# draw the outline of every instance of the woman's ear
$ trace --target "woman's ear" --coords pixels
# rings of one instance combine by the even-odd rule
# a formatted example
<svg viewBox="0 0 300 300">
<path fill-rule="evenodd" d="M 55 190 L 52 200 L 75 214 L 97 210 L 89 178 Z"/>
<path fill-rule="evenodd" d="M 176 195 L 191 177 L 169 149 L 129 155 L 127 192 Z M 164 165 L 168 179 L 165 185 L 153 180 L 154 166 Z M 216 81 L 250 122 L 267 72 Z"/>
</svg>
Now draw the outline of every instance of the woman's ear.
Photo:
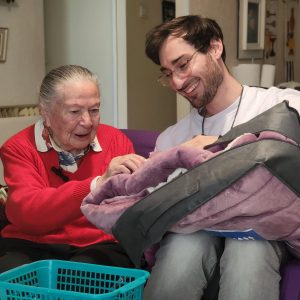
<svg viewBox="0 0 300 300">
<path fill-rule="evenodd" d="M 212 40 L 210 44 L 210 54 L 216 59 L 217 59 L 221 58 L 223 51 L 223 44 L 221 40 Z"/>
<path fill-rule="evenodd" d="M 44 122 L 44 126 L 48 128 L 52 127 L 51 126 L 51 124 L 49 116 L 46 114 L 46 116 L 45 114 L 43 118 Z"/>
<path fill-rule="evenodd" d="M 41 104 L 39 106 L 39 111 L 42 118 L 44 122 L 44 126 L 46 127 L 50 127 L 50 125 L 49 110 L 45 105 Z"/>
</svg>

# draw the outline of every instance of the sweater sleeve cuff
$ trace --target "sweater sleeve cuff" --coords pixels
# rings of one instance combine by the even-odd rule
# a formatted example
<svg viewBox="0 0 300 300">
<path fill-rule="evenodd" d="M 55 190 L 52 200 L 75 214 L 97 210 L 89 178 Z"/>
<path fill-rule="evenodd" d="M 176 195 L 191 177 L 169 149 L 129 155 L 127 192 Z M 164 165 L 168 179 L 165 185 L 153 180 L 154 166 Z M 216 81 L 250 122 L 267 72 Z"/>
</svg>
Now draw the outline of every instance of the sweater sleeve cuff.
<svg viewBox="0 0 300 300">
<path fill-rule="evenodd" d="M 97 180 L 102 176 L 98 176 L 94 178 L 91 182 L 90 186 L 90 190 L 91 192 L 95 189 L 97 185 Z"/>
</svg>

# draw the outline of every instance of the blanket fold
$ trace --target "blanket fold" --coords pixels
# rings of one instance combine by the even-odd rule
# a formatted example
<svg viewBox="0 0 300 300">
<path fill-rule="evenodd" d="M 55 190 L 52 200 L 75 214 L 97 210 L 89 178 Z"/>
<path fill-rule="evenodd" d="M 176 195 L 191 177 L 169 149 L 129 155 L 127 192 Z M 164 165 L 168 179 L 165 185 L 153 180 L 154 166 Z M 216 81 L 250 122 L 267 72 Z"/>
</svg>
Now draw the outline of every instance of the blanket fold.
<svg viewBox="0 0 300 300">
<path fill-rule="evenodd" d="M 298 145 L 300 140 L 299 114 L 285 102 L 279 104 L 250 121 L 234 128 L 215 143 L 203 149 L 178 146 L 167 151 L 155 153 L 141 168 L 131 175 L 117 175 L 109 179 L 99 188 L 85 198 L 81 207 L 83 213 L 93 224 L 109 232 L 113 231 L 135 265 L 139 267 L 143 251 L 160 240 L 167 231 L 188 233 L 203 229 L 218 235 L 242 239 L 262 239 L 286 241 L 288 245 L 295 254 L 300 256 L 300 185 L 295 175 L 300 171 L 300 154 Z M 169 175 L 179 168 L 184 168 L 187 172 L 166 183 Z M 165 182 L 151 193 L 149 188 Z"/>
</svg>

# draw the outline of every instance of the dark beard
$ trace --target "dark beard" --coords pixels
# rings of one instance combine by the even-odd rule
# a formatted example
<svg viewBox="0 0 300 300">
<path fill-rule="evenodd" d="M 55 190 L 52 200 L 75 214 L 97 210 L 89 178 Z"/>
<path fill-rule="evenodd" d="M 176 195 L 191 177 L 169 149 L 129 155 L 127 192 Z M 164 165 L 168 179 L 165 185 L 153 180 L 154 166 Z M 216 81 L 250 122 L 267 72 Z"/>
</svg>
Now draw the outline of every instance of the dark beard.
<svg viewBox="0 0 300 300">
<path fill-rule="evenodd" d="M 210 103 L 212 102 L 217 92 L 217 91 L 223 80 L 223 74 L 219 65 L 213 60 L 209 54 L 207 56 L 206 68 L 204 72 L 205 72 L 206 74 L 204 78 L 204 91 L 199 100 L 194 107 L 201 111 L 201 109 L 205 107 Z"/>
</svg>

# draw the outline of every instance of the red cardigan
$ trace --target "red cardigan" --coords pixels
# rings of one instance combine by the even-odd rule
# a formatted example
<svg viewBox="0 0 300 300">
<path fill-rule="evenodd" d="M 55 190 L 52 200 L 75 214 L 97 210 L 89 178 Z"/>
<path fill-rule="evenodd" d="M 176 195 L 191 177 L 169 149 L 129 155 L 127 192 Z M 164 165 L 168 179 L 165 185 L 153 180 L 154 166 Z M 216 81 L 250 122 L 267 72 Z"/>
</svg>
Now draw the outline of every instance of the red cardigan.
<svg viewBox="0 0 300 300">
<path fill-rule="evenodd" d="M 34 136 L 34 125 L 26 128 L 7 141 L 2 147 L 0 152 L 5 172 L 5 179 L 9 190 L 6 208 L 6 213 L 10 223 L 1 232 L 2 237 L 24 239 L 39 243 L 66 244 L 81 247 L 105 241 L 115 241 L 114 237 L 95 227 L 81 213 L 80 206 L 83 199 L 90 191 L 90 184 L 95 177 L 104 173 L 113 157 L 134 152 L 132 144 L 126 136 L 117 129 L 107 125 L 102 124 L 98 126 L 97 137 L 102 148 L 102 152 L 89 151 L 82 161 L 77 171 L 73 173 L 63 171 L 71 181 L 65 182 L 51 171 L 51 167 L 60 167 L 57 153 L 52 149 L 47 152 L 39 152 L 36 148 Z"/>
</svg>

